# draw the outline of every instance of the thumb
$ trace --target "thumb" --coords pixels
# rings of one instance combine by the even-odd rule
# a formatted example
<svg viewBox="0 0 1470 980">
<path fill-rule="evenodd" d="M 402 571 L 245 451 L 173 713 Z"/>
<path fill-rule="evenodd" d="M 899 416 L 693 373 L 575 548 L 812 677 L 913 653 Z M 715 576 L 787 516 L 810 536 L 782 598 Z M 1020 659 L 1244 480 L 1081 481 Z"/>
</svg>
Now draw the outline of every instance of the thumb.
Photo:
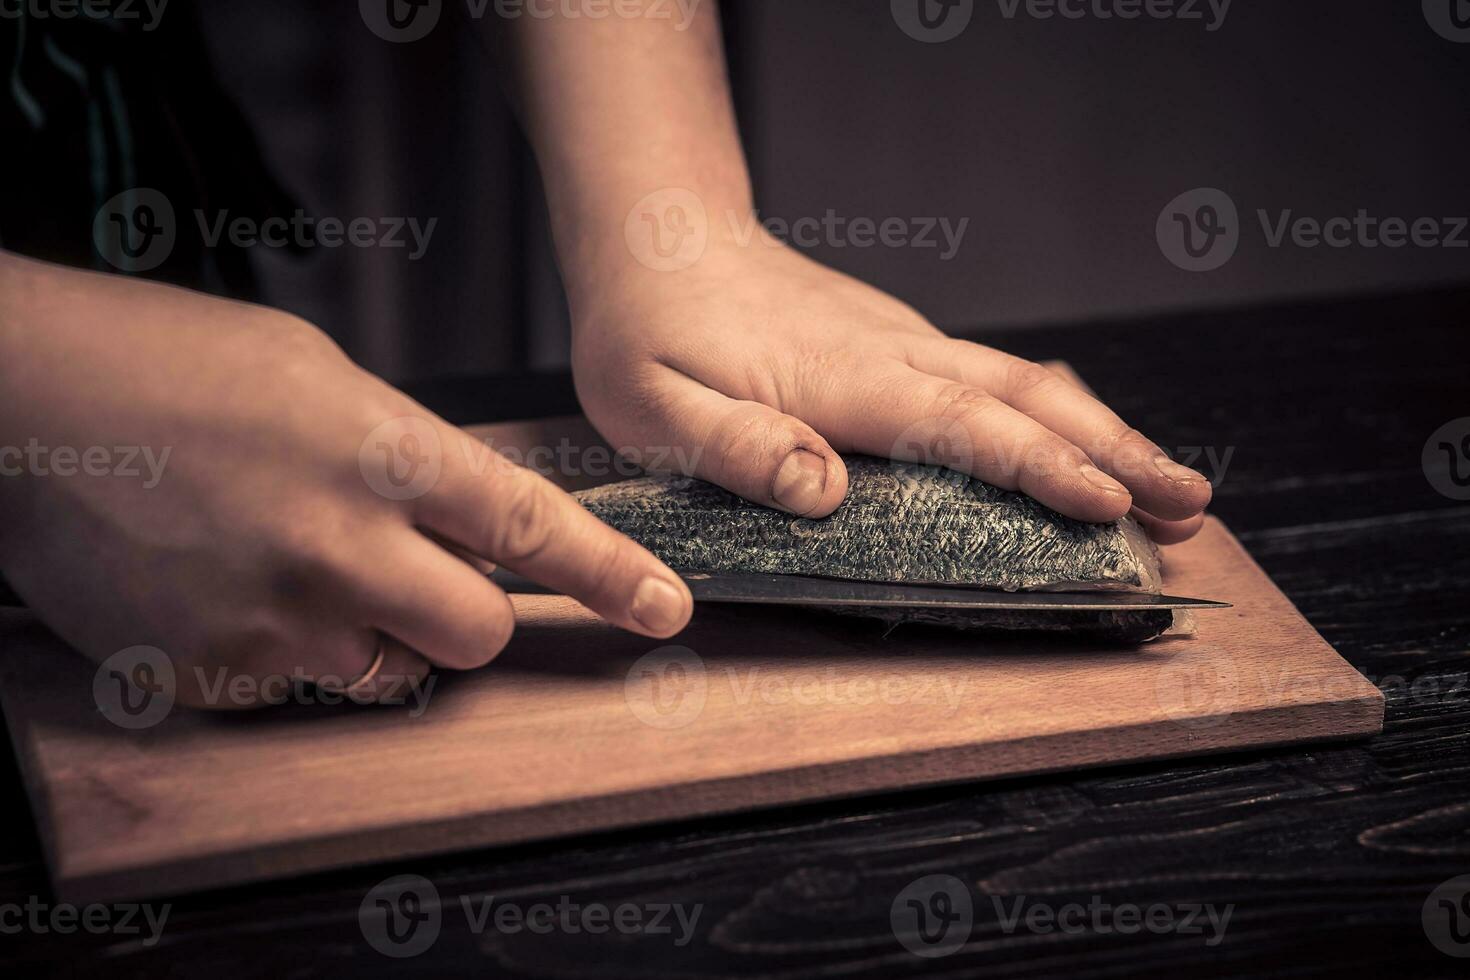
<svg viewBox="0 0 1470 980">
<path fill-rule="evenodd" d="M 632 435 L 633 445 L 667 445 L 681 462 L 682 471 L 722 487 L 750 501 L 805 517 L 825 517 L 839 506 L 847 493 L 847 471 L 838 453 L 809 424 L 761 403 L 732 399 L 684 375 L 672 371 L 660 381 L 652 415 L 630 426 L 614 426 L 619 439 Z"/>
</svg>

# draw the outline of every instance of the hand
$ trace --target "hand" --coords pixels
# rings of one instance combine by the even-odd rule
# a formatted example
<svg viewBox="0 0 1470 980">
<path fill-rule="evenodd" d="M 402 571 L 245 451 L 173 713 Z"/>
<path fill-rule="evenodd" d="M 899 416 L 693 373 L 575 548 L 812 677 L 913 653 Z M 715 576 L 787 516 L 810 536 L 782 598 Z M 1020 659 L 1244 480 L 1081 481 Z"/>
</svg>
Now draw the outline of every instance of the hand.
<svg viewBox="0 0 1470 980">
<path fill-rule="evenodd" d="M 947 338 L 909 307 L 884 293 L 820 265 L 768 239 L 737 243 L 712 236 L 705 253 L 689 268 L 665 272 L 622 261 L 619 274 L 570 282 L 574 322 L 573 358 L 578 392 L 591 421 L 613 445 L 689 461 L 693 473 L 757 503 L 816 518 L 831 513 L 845 497 L 847 478 L 838 451 L 945 464 L 1000 487 L 1024 492 L 1063 514 L 1086 521 L 1107 522 L 1133 511 L 1157 540 L 1170 544 L 1197 532 L 1212 489 L 1203 476 L 1178 464 L 1096 399 L 1041 366 L 977 344 Z"/>
<path fill-rule="evenodd" d="M 375 693 L 387 698 L 438 666 L 465 670 L 483 665 L 504 647 L 514 628 L 511 602 L 482 572 L 493 561 L 576 598 L 621 627 L 662 638 L 682 629 L 692 605 L 684 583 L 645 550 L 600 523 L 545 479 L 515 465 L 351 363 L 321 332 L 292 316 L 185 291 L 25 262 L 0 253 L 0 447 L 37 446 L 51 456 L 0 455 L 0 570 L 41 619 L 77 648 L 96 660 L 133 645 L 154 645 L 171 658 L 182 703 L 202 705 L 219 678 L 333 677 L 349 682 L 368 668 L 383 634 L 386 658 Z M 88 473 L 56 451 L 103 447 L 114 464 L 132 446 L 131 476 L 95 457 Z"/>
</svg>

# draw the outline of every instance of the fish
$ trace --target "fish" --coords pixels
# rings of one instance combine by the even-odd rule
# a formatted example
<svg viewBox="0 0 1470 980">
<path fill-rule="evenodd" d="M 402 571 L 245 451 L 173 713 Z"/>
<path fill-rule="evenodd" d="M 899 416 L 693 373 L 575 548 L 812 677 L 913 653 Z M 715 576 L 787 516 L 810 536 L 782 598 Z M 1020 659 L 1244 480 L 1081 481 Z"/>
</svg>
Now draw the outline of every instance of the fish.
<svg viewBox="0 0 1470 980">
<path fill-rule="evenodd" d="M 1095 589 L 1158 593 L 1162 584 L 1160 554 L 1143 529 L 1131 516 L 1100 525 L 1067 518 L 1025 495 L 940 466 L 844 454 L 850 485 L 844 502 L 827 518 L 808 519 L 754 504 L 706 481 L 687 476 L 645 476 L 577 492 L 576 498 L 590 513 L 644 546 L 676 570 L 804 575 L 878 582 L 953 585 L 1009 591 L 1082 591 Z M 1167 610 L 1061 612 L 849 607 L 832 607 L 830 611 L 879 619 L 892 626 L 913 623 L 968 629 L 1075 633 L 1139 644 L 1172 631 L 1188 631 L 1188 614 Z"/>
</svg>

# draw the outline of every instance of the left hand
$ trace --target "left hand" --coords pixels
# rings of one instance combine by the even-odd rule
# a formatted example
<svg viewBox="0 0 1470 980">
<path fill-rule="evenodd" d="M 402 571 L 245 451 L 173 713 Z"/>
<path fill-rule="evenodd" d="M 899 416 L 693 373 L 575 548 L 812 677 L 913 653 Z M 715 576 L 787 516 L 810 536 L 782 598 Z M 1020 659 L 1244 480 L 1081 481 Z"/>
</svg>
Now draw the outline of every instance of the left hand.
<svg viewBox="0 0 1470 980">
<path fill-rule="evenodd" d="M 673 273 L 640 267 L 573 290 L 573 365 L 578 392 L 589 418 L 613 446 L 685 461 L 684 470 L 758 503 L 812 518 L 831 514 L 847 493 L 847 476 L 839 451 L 939 463 L 1003 488 L 1022 491 L 1063 514 L 1090 522 L 1112 521 L 1132 511 L 1162 544 L 1184 540 L 1199 530 L 1212 488 L 1203 476 L 1178 464 L 1098 400 L 1042 366 L 975 343 L 949 339 L 903 302 L 766 239 L 748 245 L 713 241 L 696 264 Z"/>
</svg>

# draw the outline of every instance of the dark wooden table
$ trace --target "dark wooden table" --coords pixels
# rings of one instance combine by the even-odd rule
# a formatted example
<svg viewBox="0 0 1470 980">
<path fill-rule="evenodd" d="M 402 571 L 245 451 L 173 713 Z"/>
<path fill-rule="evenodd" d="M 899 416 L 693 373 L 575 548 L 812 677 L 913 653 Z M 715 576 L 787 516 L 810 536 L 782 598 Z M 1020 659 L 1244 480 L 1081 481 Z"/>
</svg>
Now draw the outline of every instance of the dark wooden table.
<svg viewBox="0 0 1470 980">
<path fill-rule="evenodd" d="M 531 977 L 886 976 L 933 972 L 958 976 L 1321 975 L 1466 976 L 1470 961 L 1442 954 L 1428 939 L 1420 914 L 1434 887 L 1470 868 L 1470 506 L 1437 492 L 1420 455 L 1432 432 L 1470 410 L 1470 288 L 1417 294 L 990 334 L 984 340 L 1028 356 L 1067 358 L 1120 413 L 1175 451 L 1211 446 L 1224 465 L 1214 508 L 1331 643 L 1388 696 L 1385 733 L 1369 742 L 1287 749 L 864 798 L 364 869 L 174 900 L 160 942 L 145 947 L 136 936 L 11 932 L 5 904 L 50 900 L 25 796 L 6 750 L 0 780 L 8 800 L 0 843 L 0 963 L 3 976 L 267 977 L 422 976 Z M 476 907 L 493 895 L 496 904 L 679 904 L 700 914 L 687 944 L 673 933 L 472 932 L 459 899 Z M 1031 906 L 1096 905 L 1234 906 L 1222 942 L 1208 946 L 1202 934 L 1004 931 L 991 899 Z M 381 955 L 363 938 L 358 909 L 370 888 L 391 874 L 422 874 L 443 900 L 443 930 L 427 952 L 402 960 Z M 896 941 L 889 910 L 905 885 L 928 874 L 950 874 L 964 882 L 976 910 L 967 945 L 945 958 L 918 958 Z M 575 406 L 565 377 L 420 385 L 413 392 L 460 423 L 561 412 Z M 1458 925 L 1470 931 L 1470 905 Z"/>
</svg>

